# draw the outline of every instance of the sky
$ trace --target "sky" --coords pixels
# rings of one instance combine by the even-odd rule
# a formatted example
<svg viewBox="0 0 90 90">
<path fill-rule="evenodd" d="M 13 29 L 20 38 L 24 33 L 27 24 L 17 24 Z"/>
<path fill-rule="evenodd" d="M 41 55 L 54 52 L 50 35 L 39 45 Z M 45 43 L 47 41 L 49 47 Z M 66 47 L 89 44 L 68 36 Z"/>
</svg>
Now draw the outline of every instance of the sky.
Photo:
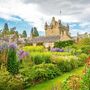
<svg viewBox="0 0 90 90">
<path fill-rule="evenodd" d="M 23 30 L 26 30 L 29 37 L 31 29 L 31 28 L 35 26 L 38 30 L 40 34 L 40 35 L 44 35 L 44 25 L 47 20 L 48 24 L 50 24 L 51 20 L 51 19 L 53 16 L 57 19 L 55 20 L 61 19 L 62 23 L 65 24 L 69 24 L 70 26 L 70 32 L 72 36 L 76 36 L 78 31 L 81 34 L 86 32 L 90 33 L 90 0 L 0 0 L 0 29 L 2 29 L 4 24 L 4 23 L 8 23 L 9 27 L 11 28 L 15 26 L 16 27 L 18 32 L 21 33 L 22 33 Z"/>
</svg>

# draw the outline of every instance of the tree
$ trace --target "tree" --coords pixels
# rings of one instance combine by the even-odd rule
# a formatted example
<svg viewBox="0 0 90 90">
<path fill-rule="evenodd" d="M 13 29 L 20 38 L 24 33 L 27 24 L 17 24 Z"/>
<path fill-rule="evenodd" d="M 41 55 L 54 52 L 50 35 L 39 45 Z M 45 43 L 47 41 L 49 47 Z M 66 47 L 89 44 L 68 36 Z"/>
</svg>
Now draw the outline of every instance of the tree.
<svg viewBox="0 0 90 90">
<path fill-rule="evenodd" d="M 9 30 L 7 22 L 6 24 L 5 22 L 3 30 L 3 34 L 5 34 L 5 35 L 9 33 Z"/>
<path fill-rule="evenodd" d="M 36 27 L 34 27 L 34 35 L 35 37 L 39 36 L 39 34 Z"/>
<path fill-rule="evenodd" d="M 24 30 L 22 34 L 23 37 L 27 37 L 27 34 L 25 30 Z"/>
<path fill-rule="evenodd" d="M 16 29 L 16 27 L 12 27 L 14 28 L 10 28 L 10 34 L 14 34 Z"/>
<path fill-rule="evenodd" d="M 18 39 L 19 37 L 19 35 L 18 31 L 15 31 L 15 34 Z"/>
<path fill-rule="evenodd" d="M 33 27 L 31 30 L 31 35 L 32 37 L 36 37 L 40 35 L 39 34 L 36 27 Z"/>
</svg>

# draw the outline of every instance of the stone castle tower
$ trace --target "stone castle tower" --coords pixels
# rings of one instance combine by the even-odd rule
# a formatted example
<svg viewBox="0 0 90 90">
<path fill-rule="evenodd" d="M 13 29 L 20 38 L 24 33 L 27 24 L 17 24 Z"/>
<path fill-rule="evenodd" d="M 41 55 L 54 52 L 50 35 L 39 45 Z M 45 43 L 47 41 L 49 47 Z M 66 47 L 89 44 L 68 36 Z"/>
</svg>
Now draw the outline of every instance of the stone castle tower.
<svg viewBox="0 0 90 90">
<path fill-rule="evenodd" d="M 52 16 L 52 20 L 50 25 L 48 25 L 46 21 L 45 26 L 45 34 L 46 38 L 48 36 L 61 36 L 59 37 L 63 40 L 66 39 L 64 40 L 71 39 L 69 31 L 69 25 L 67 23 L 67 26 L 64 26 L 61 22 L 61 20 L 56 21 L 54 16 L 53 18 Z"/>
</svg>

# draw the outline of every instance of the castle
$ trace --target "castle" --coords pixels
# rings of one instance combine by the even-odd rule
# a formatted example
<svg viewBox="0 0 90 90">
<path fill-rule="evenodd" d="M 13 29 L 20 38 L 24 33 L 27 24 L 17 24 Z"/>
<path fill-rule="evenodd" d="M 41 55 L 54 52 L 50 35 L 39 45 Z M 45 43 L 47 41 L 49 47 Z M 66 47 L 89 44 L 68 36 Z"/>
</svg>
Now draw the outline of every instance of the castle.
<svg viewBox="0 0 90 90">
<path fill-rule="evenodd" d="M 61 20 L 56 21 L 54 16 L 53 18 L 52 16 L 52 20 L 49 26 L 46 21 L 45 26 L 45 36 L 42 36 L 31 38 L 29 43 L 34 45 L 35 46 L 41 44 L 45 46 L 46 47 L 53 47 L 54 46 L 54 42 L 65 40 L 71 40 L 72 39 L 69 32 L 69 27 L 68 23 L 67 26 L 63 25 L 61 22 Z"/>
<path fill-rule="evenodd" d="M 52 16 L 52 20 L 50 25 L 48 25 L 46 21 L 45 26 L 45 36 L 60 36 L 62 40 L 70 39 L 69 29 L 69 25 L 67 23 L 67 26 L 64 26 L 61 22 L 61 20 L 56 21 L 54 16 L 53 18 Z"/>
</svg>

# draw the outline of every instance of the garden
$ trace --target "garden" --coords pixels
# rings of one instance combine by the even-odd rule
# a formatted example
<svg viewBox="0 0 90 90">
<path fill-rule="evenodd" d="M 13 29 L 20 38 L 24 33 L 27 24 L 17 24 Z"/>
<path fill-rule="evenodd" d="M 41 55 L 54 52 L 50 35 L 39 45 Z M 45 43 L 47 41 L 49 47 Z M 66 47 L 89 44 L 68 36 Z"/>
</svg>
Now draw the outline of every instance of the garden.
<svg viewBox="0 0 90 90">
<path fill-rule="evenodd" d="M 61 80 L 54 85 L 50 88 L 47 90 L 90 90 L 90 53 L 89 48 L 90 50 L 90 43 L 86 42 L 87 38 L 84 39 L 82 39 L 82 41 L 78 43 L 76 43 L 73 41 L 63 41 L 55 42 L 55 44 L 54 48 L 51 48 L 47 50 L 46 49 L 44 46 L 26 46 L 20 47 L 14 43 L 9 43 L 11 44 L 4 43 L 0 45 L 0 90 L 42 90 L 42 88 L 36 89 L 38 88 L 32 89 L 30 89 L 40 84 L 53 80 L 66 74 L 68 74 L 66 78 L 64 77 L 63 81 Z M 75 71 L 73 70 L 78 70 L 81 68 L 78 75 L 76 75 L 75 73 L 71 73 Z M 43 88 L 45 88 L 44 86 Z"/>
</svg>

